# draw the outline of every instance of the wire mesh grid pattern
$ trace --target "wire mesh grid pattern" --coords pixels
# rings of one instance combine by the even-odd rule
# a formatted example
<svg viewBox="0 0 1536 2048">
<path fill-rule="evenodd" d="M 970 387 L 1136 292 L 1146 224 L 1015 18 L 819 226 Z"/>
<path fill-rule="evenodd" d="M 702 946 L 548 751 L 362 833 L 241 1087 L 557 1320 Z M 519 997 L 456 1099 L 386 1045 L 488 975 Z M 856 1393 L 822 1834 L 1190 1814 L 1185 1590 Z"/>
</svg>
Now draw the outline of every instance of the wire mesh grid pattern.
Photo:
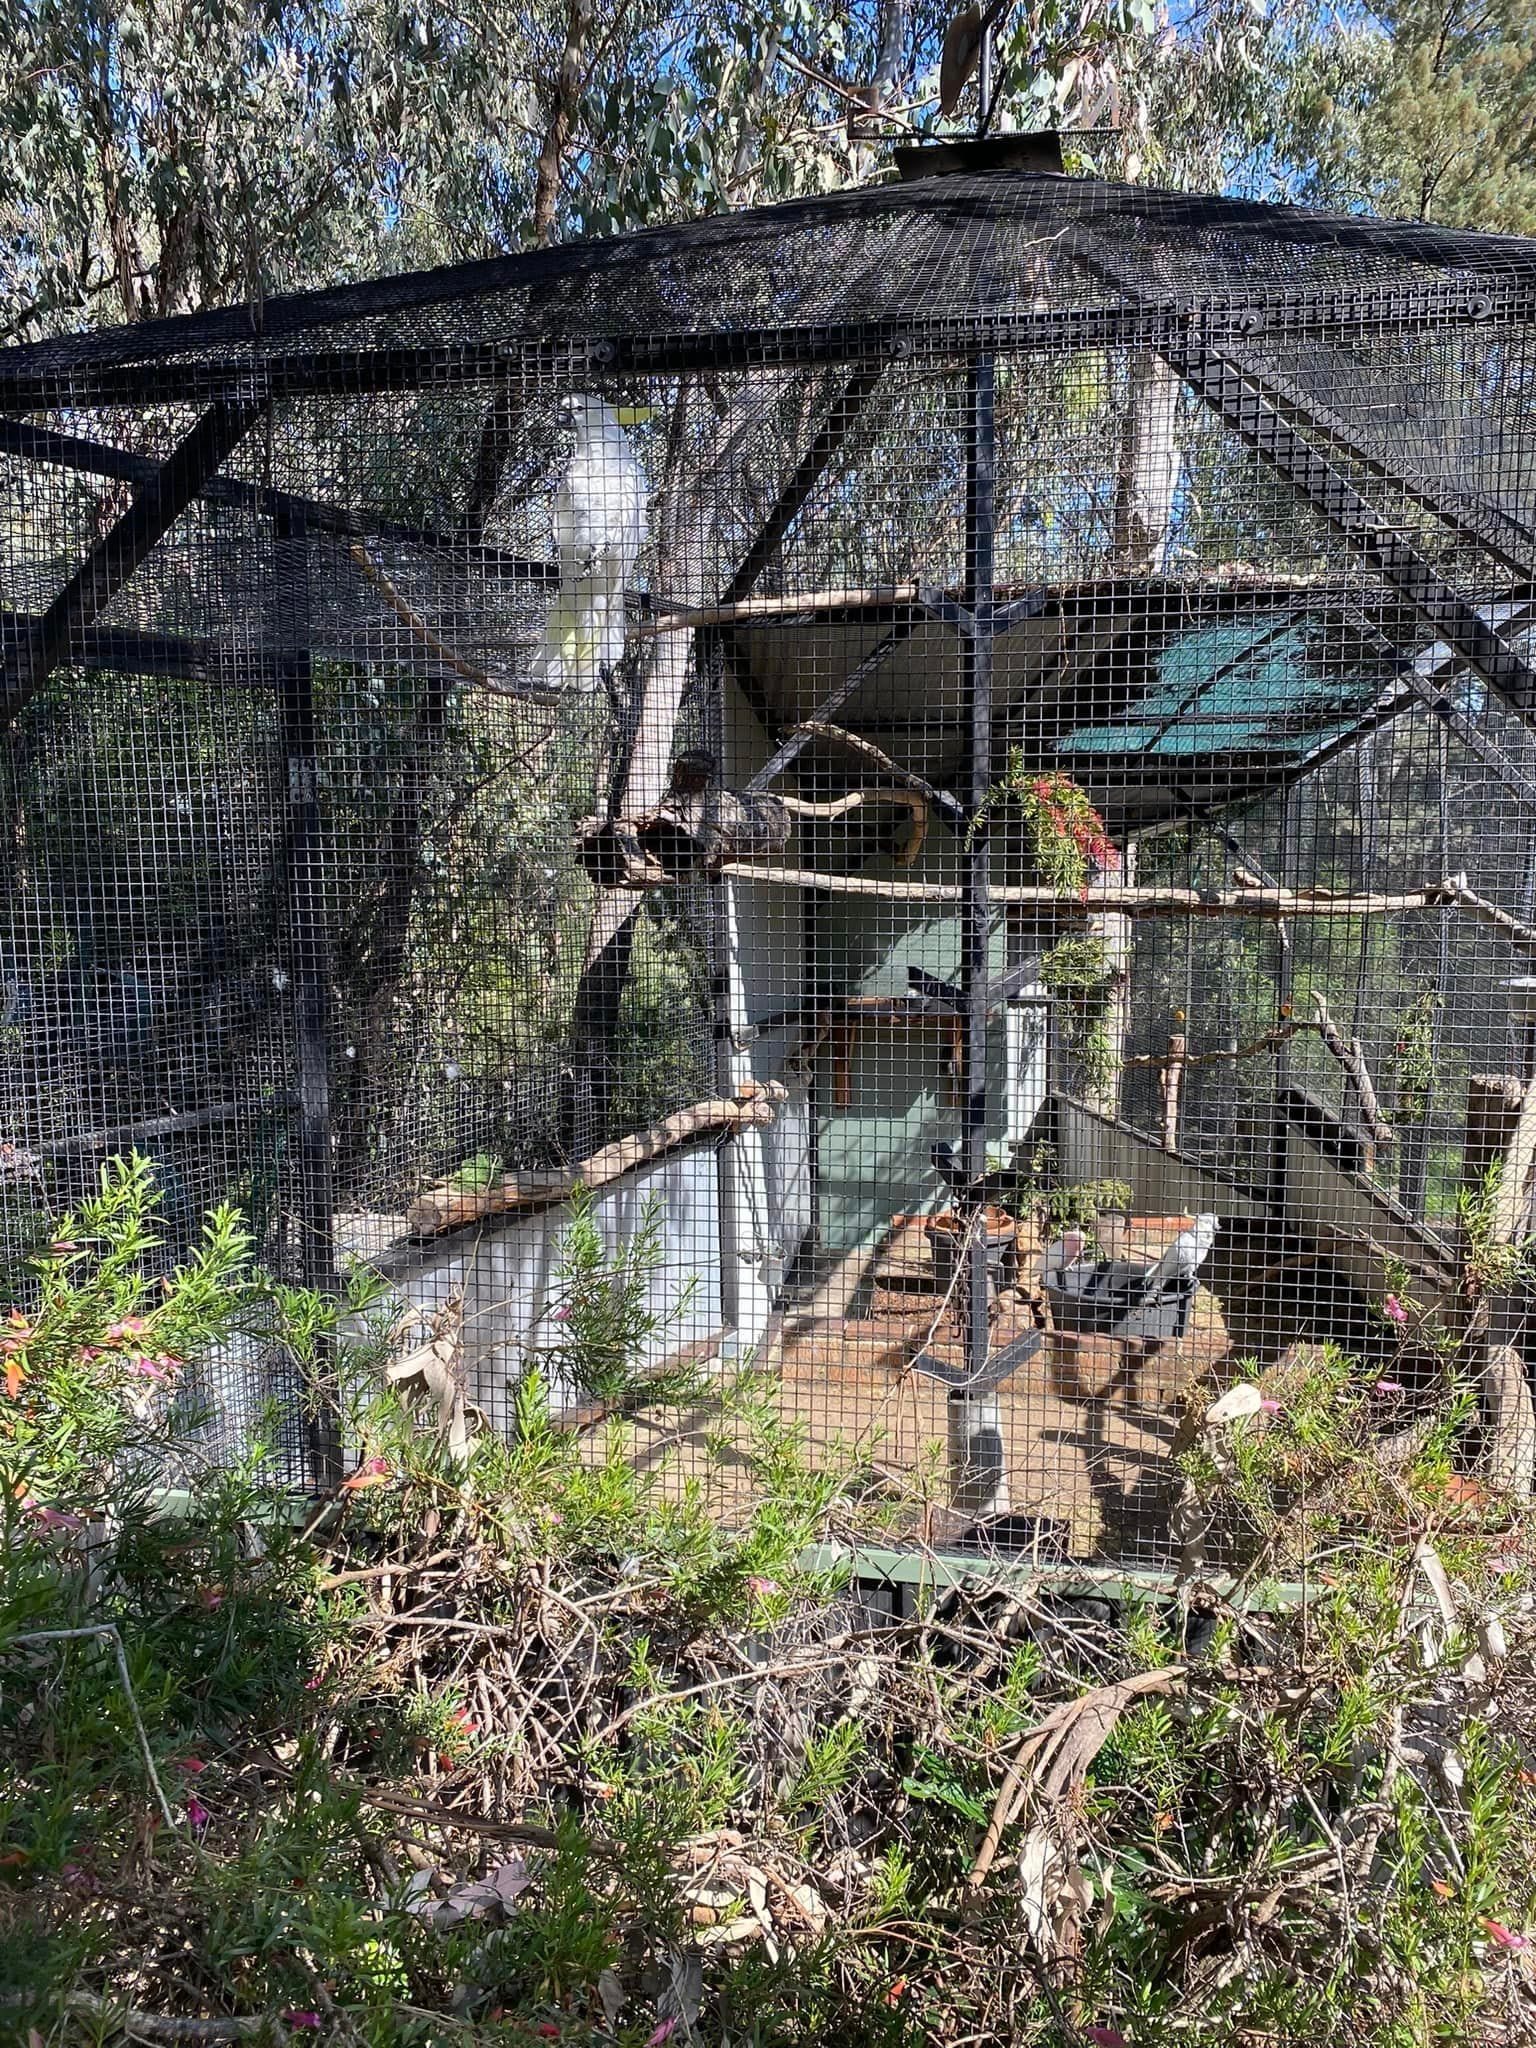
<svg viewBox="0 0 1536 2048">
<path fill-rule="evenodd" d="M 815 1453 L 841 1444 L 911 1488 L 913 1531 L 1055 1557 L 1173 1558 L 1181 1417 L 1304 1344 L 1339 1343 L 1409 1411 L 1456 1304 L 1467 1191 L 1493 1168 L 1525 1195 L 1536 848 L 1534 245 L 1009 172 L 921 179 L 715 222 L 0 352 L 7 914 L 0 954 L 0 1230 L 11 1255 L 116 1152 L 152 1157 L 169 1261 L 215 1199 L 237 1200 L 277 1270 L 323 1284 L 362 1257 L 426 1311 L 463 1296 L 466 1393 L 500 1427 L 532 1358 L 565 1412 L 604 1393 L 557 1327 L 574 1187 L 638 1292 L 648 1367 L 752 1364 Z M 708 1420 L 649 1419 L 641 1398 L 625 1451 L 711 1477 L 727 1515 L 745 1498 Z M 232 1357 L 212 1371 L 220 1442 L 238 1443 L 269 1367 Z"/>
</svg>

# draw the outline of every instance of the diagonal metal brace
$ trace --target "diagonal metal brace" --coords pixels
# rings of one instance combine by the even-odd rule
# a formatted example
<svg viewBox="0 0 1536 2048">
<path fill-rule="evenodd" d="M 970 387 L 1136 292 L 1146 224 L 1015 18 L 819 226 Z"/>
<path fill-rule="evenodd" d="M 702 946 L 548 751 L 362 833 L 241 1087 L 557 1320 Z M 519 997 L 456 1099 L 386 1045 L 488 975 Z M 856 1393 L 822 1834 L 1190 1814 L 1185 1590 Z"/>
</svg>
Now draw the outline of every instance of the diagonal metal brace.
<svg viewBox="0 0 1536 2048">
<path fill-rule="evenodd" d="M 813 727 L 831 718 L 856 691 L 915 630 L 916 619 L 903 622 L 881 638 L 874 648 L 834 688 L 816 707 L 809 720 L 801 722 L 780 745 L 746 785 L 745 795 L 761 794 L 788 768 L 814 736 Z"/>
<path fill-rule="evenodd" d="M 221 401 L 212 405 L 136 496 L 128 509 L 101 539 L 18 646 L 8 664 L 0 704 L 0 732 L 10 727 L 45 685 L 51 673 L 68 656 L 73 634 L 93 623 L 228 456 L 263 409 L 253 401 Z"/>
<path fill-rule="evenodd" d="M 1167 350 L 1167 360 L 1211 409 L 1234 432 L 1325 517 L 1353 551 L 1404 597 L 1421 620 L 1454 648 L 1503 700 L 1528 720 L 1536 716 L 1536 673 L 1492 628 L 1471 603 L 1442 578 L 1437 570 L 1248 382 L 1240 368 L 1215 351 L 1197 344 Z"/>
</svg>

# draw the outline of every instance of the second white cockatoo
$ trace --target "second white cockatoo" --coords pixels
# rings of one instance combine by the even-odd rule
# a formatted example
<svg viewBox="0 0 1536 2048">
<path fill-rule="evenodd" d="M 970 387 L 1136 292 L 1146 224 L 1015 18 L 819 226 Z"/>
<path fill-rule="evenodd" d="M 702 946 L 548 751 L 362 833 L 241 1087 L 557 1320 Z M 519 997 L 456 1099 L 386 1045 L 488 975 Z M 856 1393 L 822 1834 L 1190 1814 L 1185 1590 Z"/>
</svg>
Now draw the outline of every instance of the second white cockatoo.
<svg viewBox="0 0 1536 2048">
<path fill-rule="evenodd" d="M 546 623 L 544 643 L 533 660 L 533 680 L 552 690 L 592 690 L 622 657 L 625 634 L 624 598 L 626 586 L 645 539 L 648 503 L 646 479 L 624 429 L 647 415 L 613 407 L 597 396 L 585 394 L 565 397 L 560 404 L 574 426 L 574 444 L 568 465 L 553 495 L 553 524 L 560 580 Z"/>
<path fill-rule="evenodd" d="M 1158 1295 L 1178 1283 L 1187 1283 L 1195 1278 L 1213 1246 L 1219 1227 L 1219 1220 L 1214 1214 L 1202 1213 L 1195 1217 L 1193 1227 L 1181 1232 L 1148 1273 L 1146 1284 L 1148 1296 Z"/>
</svg>

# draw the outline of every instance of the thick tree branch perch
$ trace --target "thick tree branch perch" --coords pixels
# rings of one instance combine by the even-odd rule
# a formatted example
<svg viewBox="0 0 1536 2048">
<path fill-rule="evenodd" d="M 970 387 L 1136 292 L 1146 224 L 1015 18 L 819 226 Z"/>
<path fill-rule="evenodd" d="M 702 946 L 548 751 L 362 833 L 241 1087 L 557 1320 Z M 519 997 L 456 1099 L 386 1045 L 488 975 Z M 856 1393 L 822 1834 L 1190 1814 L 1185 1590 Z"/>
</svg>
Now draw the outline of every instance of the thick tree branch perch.
<svg viewBox="0 0 1536 2048">
<path fill-rule="evenodd" d="M 1337 894 L 1326 891 L 1253 888 L 1207 891 L 1175 887 L 1096 885 L 1091 899 L 1065 895 L 1043 886 L 998 884 L 990 891 L 996 904 L 1056 911 L 1064 917 L 1086 918 L 1112 912 L 1135 917 L 1247 917 L 1273 920 L 1293 917 L 1350 918 L 1371 915 L 1390 915 L 1458 904 L 1479 915 L 1474 903 L 1466 903 L 1457 877 L 1394 893 Z M 965 894 L 961 885 L 903 881 L 733 861 L 723 865 L 721 873 L 828 892 L 914 902 L 959 902 Z"/>
<path fill-rule="evenodd" d="M 965 809 L 953 795 L 939 789 L 911 770 L 902 766 L 871 740 L 824 720 L 810 720 L 792 727 L 786 737 L 792 739 L 818 738 L 832 744 L 841 746 L 871 761 L 902 784 L 923 796 L 931 807 L 953 824 L 963 828 L 969 823 Z"/>
<path fill-rule="evenodd" d="M 860 808 L 872 805 L 896 806 L 907 810 L 911 818 L 911 831 L 895 856 L 897 866 L 911 866 L 916 860 L 927 838 L 928 806 L 923 796 L 912 790 L 858 789 L 839 798 L 821 802 L 786 796 L 777 799 L 792 816 L 833 820 Z"/>
<path fill-rule="evenodd" d="M 484 1190 L 460 1189 L 447 1182 L 423 1193 L 407 1211 L 406 1226 L 413 1236 L 431 1236 L 511 1212 L 548 1208 L 569 1199 L 578 1188 L 595 1190 L 705 1134 L 731 1135 L 746 1128 L 771 1126 L 788 1092 L 781 1083 L 762 1083 L 738 1099 L 709 1099 L 677 1112 L 646 1131 L 607 1145 L 570 1167 L 511 1173 Z"/>
<path fill-rule="evenodd" d="M 1312 998 L 1317 1014 L 1317 1025 L 1324 1044 L 1332 1055 L 1338 1060 L 1354 1090 L 1362 1121 L 1375 1143 L 1386 1148 L 1393 1142 L 1394 1132 L 1382 1116 L 1372 1081 L 1365 1064 L 1363 1049 L 1357 1037 L 1345 1039 L 1331 1016 L 1325 995 L 1314 989 Z"/>
</svg>

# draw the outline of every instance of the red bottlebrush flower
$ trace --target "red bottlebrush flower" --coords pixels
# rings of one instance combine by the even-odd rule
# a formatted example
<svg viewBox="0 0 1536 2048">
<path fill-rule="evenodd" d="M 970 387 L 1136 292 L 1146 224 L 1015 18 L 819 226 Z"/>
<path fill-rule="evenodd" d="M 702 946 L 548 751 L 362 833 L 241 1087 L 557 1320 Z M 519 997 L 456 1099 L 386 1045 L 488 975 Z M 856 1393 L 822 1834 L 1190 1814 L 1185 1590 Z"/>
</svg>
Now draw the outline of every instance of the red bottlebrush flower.
<svg viewBox="0 0 1536 2048">
<path fill-rule="evenodd" d="M 1513 1931 L 1496 1920 L 1485 1917 L 1480 1920 L 1481 1926 L 1496 1946 L 1513 1951 L 1523 1950 L 1531 1946 L 1528 1937 Z"/>
<path fill-rule="evenodd" d="M 340 1491 L 357 1491 L 389 1483 L 393 1475 L 386 1459 L 381 1456 L 367 1458 L 357 1470 L 341 1483 Z"/>
<path fill-rule="evenodd" d="M 170 1376 L 166 1366 L 173 1366 L 176 1362 L 162 1356 L 152 1357 L 140 1354 L 128 1356 L 124 1361 L 124 1368 L 132 1376 L 148 1379 L 159 1384 L 167 1383 Z"/>
</svg>

